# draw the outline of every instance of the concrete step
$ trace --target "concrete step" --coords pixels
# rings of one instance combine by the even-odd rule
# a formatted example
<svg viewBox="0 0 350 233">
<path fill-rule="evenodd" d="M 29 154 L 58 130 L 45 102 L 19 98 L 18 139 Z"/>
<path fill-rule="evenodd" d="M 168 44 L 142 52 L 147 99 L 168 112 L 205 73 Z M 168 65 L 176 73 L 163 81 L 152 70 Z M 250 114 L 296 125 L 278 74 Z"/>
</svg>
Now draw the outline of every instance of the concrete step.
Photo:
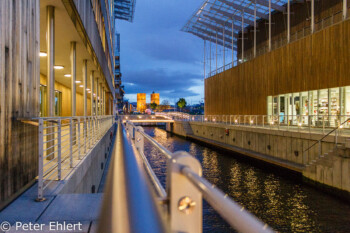
<svg viewBox="0 0 350 233">
<path fill-rule="evenodd" d="M 333 160 L 329 158 L 324 158 L 320 159 L 317 163 L 317 165 L 321 165 L 325 167 L 329 167 L 329 168 L 333 167 Z"/>
</svg>

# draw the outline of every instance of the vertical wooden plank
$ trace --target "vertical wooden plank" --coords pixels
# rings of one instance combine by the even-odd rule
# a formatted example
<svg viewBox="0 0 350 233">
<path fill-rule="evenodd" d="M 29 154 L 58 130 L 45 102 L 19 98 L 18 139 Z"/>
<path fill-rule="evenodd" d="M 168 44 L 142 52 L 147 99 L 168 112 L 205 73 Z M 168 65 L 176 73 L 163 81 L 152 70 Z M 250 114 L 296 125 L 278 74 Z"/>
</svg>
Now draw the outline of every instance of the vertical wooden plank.
<svg viewBox="0 0 350 233">
<path fill-rule="evenodd" d="M 12 43 L 12 25 L 13 21 L 12 8 L 12 2 L 7 2 L 7 15 L 10 20 L 6 25 L 6 36 L 5 43 L 7 48 L 5 48 L 5 96 L 12 96 L 12 77 L 13 73 L 11 67 L 12 69 L 12 58 L 13 60 L 12 51 L 13 50 Z M 7 161 L 7 168 L 9 173 L 7 176 L 7 191 L 6 196 L 10 196 L 13 189 L 13 184 L 11 179 L 13 171 L 12 164 L 13 164 L 12 159 L 12 153 L 11 140 L 12 132 L 11 127 L 12 129 L 12 123 L 11 119 L 12 115 L 12 101 L 6 101 L 5 117 L 6 121 L 5 126 L 5 143 L 7 146 L 5 149 L 5 164 Z"/>
<path fill-rule="evenodd" d="M 5 165 L 5 126 L 4 128 L 5 122 L 5 81 L 4 83 L 5 77 L 5 40 L 5 34 L 0 32 L 0 204 L 5 198 L 5 173 L 4 169 Z M 0 1 L 0 31 L 5 33 L 5 24 L 4 26 L 5 18 L 5 11 L 6 13 L 5 1 Z"/>
</svg>

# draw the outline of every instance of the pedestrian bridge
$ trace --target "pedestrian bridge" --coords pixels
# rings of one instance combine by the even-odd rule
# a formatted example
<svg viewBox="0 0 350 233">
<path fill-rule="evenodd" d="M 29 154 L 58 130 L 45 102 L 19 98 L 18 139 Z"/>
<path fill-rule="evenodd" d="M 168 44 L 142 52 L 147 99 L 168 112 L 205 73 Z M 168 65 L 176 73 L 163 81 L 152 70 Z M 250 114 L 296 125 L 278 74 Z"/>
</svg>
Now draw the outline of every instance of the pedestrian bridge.
<svg viewBox="0 0 350 233">
<path fill-rule="evenodd" d="M 170 116 L 164 115 L 160 115 L 156 114 L 158 115 L 121 115 L 120 118 L 121 118 L 123 123 L 125 123 L 128 121 L 135 123 L 173 123 L 174 121 L 172 117 Z"/>
</svg>

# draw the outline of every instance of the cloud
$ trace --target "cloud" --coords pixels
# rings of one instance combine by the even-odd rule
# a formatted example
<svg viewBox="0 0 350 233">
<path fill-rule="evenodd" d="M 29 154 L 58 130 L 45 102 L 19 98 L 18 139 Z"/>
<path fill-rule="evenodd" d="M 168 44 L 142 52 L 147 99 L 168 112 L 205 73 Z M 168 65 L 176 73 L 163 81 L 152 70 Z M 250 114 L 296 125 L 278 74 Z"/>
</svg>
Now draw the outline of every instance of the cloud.
<svg viewBox="0 0 350 233">
<path fill-rule="evenodd" d="M 197 40 L 190 39 L 182 35 L 181 36 L 178 34 L 184 34 L 183 32 L 177 31 L 174 32 L 170 31 L 164 31 L 164 33 L 161 37 L 159 34 L 153 34 L 145 36 L 142 40 L 137 41 L 135 44 L 135 48 L 142 52 L 146 56 L 152 59 L 160 60 L 165 61 L 172 61 L 184 63 L 189 63 L 196 64 L 200 59 L 200 57 L 196 50 L 192 48 L 194 47 L 193 42 Z"/>
<path fill-rule="evenodd" d="M 121 63 L 122 81 L 125 87 L 126 97 L 132 101 L 136 101 L 136 93 L 145 93 L 150 94 L 152 91 L 159 92 L 161 99 L 166 98 L 172 101 L 176 98 L 184 97 L 188 97 L 194 100 L 200 100 L 203 96 L 203 84 L 202 79 L 203 65 L 202 61 L 203 57 L 203 42 L 202 40 L 180 30 L 199 5 L 198 1 L 178 0 L 174 1 L 160 0 L 137 1 L 134 22 L 132 23 L 117 20 L 117 30 L 121 35 Z"/>
<path fill-rule="evenodd" d="M 132 71 L 128 72 L 128 77 L 124 79 L 123 83 L 124 83 L 126 94 L 133 94 L 136 96 L 137 93 L 150 93 L 154 91 L 160 94 L 162 98 L 170 98 L 168 99 L 185 97 L 198 96 L 199 94 L 195 89 L 194 91 L 193 86 L 198 86 L 201 82 L 202 77 L 201 76 L 189 73 L 173 72 L 168 72 L 163 69 L 147 69 L 149 70 Z"/>
</svg>

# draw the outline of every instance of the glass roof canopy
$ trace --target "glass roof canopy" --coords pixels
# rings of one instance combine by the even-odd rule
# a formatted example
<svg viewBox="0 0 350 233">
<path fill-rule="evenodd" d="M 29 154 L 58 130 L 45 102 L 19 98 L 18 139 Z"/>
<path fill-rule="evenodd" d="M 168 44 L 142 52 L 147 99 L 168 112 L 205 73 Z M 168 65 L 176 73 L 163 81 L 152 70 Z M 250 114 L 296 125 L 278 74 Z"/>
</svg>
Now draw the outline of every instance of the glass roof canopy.
<svg viewBox="0 0 350 233">
<path fill-rule="evenodd" d="M 132 22 L 134 17 L 135 8 L 136 2 L 136 0 L 114 0 L 114 10 L 115 18 Z"/>
<path fill-rule="evenodd" d="M 243 13 L 244 22 L 243 26 L 245 32 L 247 27 L 254 26 L 254 19 L 255 3 L 256 5 L 256 20 L 268 20 L 269 16 L 269 0 L 205 0 L 204 2 L 188 21 L 182 29 L 182 31 L 190 33 L 204 40 L 215 42 L 217 36 L 217 43 L 220 45 L 231 49 L 232 43 L 235 51 L 236 50 L 235 43 L 237 41 L 238 35 L 242 30 L 242 15 Z M 281 12 L 285 12 L 288 0 L 271 0 L 271 14 L 275 11 Z"/>
</svg>

